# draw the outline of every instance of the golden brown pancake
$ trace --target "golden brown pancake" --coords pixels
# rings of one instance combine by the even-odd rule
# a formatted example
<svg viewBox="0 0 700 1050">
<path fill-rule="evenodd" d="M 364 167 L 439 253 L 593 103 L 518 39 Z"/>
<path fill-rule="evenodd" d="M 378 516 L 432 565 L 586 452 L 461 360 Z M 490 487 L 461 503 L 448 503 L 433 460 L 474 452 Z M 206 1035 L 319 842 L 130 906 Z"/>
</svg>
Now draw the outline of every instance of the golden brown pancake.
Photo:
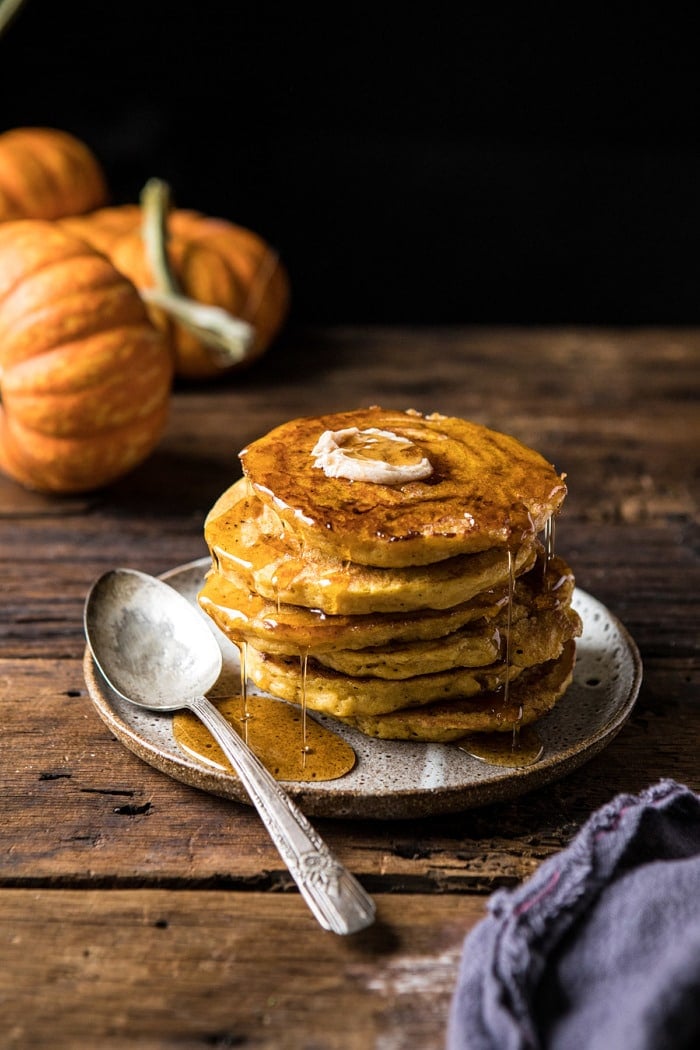
<svg viewBox="0 0 700 1050">
<path fill-rule="evenodd" d="M 385 739 L 448 742 L 457 740 L 468 733 L 483 732 L 509 732 L 538 720 L 555 706 L 571 684 L 575 659 L 575 643 L 570 641 L 558 659 L 526 670 L 509 686 L 507 702 L 503 690 L 479 695 L 473 698 L 450 699 L 379 715 L 355 715 L 341 720 L 368 735 Z"/>
<path fill-rule="evenodd" d="M 465 602 L 491 588 L 502 587 L 508 582 L 512 557 L 512 571 L 518 575 L 532 566 L 539 548 L 534 537 L 527 535 L 512 556 L 503 548 L 456 556 L 431 565 L 415 565 L 383 568 L 350 562 L 309 546 L 283 525 L 276 513 L 248 489 L 243 478 L 231 487 L 210 512 L 205 523 L 205 537 L 218 572 L 272 601 L 318 609 L 331 615 L 365 615 L 373 612 L 388 613 L 405 612 L 428 608 L 443 609 Z"/>
<path fill-rule="evenodd" d="M 464 627 L 499 616 L 499 628 L 504 631 L 507 618 L 508 587 L 486 590 L 469 601 L 444 610 L 420 610 L 410 613 L 367 615 L 327 615 L 318 610 L 266 599 L 233 575 L 226 577 L 211 569 L 199 594 L 199 603 L 224 633 L 239 645 L 248 641 L 265 651 L 294 655 L 304 652 L 316 654 L 331 650 L 356 649 L 440 638 Z M 513 623 L 539 610 L 568 609 L 574 588 L 573 574 L 562 558 L 552 557 L 546 566 L 539 560 L 531 570 L 515 579 L 510 615 Z"/>
<path fill-rule="evenodd" d="M 313 550 L 323 550 L 340 559 L 367 565 L 394 567 L 430 564 L 446 558 L 500 548 L 517 548 L 525 537 L 539 533 L 567 495 L 564 480 L 542 456 L 513 438 L 475 423 L 435 414 L 429 416 L 374 407 L 363 410 L 297 419 L 281 425 L 243 450 L 240 455 L 244 472 L 261 499 Z M 426 457 L 434 469 L 429 477 L 395 486 L 328 476 L 314 464 L 313 450 L 324 431 L 339 432 L 352 428 L 364 431 L 374 427 L 406 439 Z"/>
<path fill-rule="evenodd" d="M 294 655 L 307 651 L 315 653 L 344 649 L 362 649 L 369 646 L 442 637 L 469 623 L 494 617 L 508 600 L 507 588 L 485 592 L 469 601 L 445 610 L 424 610 L 403 614 L 376 614 L 367 616 L 327 615 L 319 611 L 289 604 L 273 602 L 250 590 L 245 584 L 210 571 L 199 594 L 199 603 L 226 635 L 239 645 L 248 641 L 264 650 Z"/>
<path fill-rule="evenodd" d="M 300 704 L 304 701 L 310 709 L 342 718 L 358 715 L 372 715 L 385 713 L 406 707 L 423 705 L 440 699 L 470 697 L 482 692 L 495 690 L 503 686 L 508 672 L 512 682 L 523 669 L 513 666 L 508 670 L 502 661 L 478 668 L 454 668 L 447 671 L 404 679 L 384 679 L 369 676 L 356 678 L 338 673 L 309 660 L 306 675 L 302 673 L 300 658 L 264 653 L 249 645 L 246 650 L 246 669 L 250 678 L 261 690 L 281 699 Z"/>
<path fill-rule="evenodd" d="M 481 627 L 468 627 L 454 632 L 439 639 L 371 647 L 360 650 L 340 650 L 313 655 L 318 663 L 352 677 L 373 676 L 384 678 L 405 678 L 458 668 L 474 668 L 486 666 L 504 657 L 506 650 L 506 622 L 503 616 Z M 580 633 L 580 621 L 576 613 L 570 610 L 544 610 L 511 623 L 508 656 L 512 667 L 528 667 L 554 658 L 559 655 L 564 643 Z"/>
<path fill-rule="evenodd" d="M 375 737 L 450 741 L 473 731 L 506 730 L 535 720 L 557 703 L 571 680 L 581 621 L 571 605 L 575 579 L 568 565 L 540 543 L 539 534 L 550 526 L 567 492 L 562 478 L 542 456 L 510 437 L 462 419 L 375 408 L 291 421 L 257 440 L 240 454 L 245 476 L 222 494 L 206 517 L 205 534 L 213 566 L 198 597 L 200 605 L 231 640 L 245 650 L 246 675 L 260 690 L 338 718 Z"/>
<path fill-rule="evenodd" d="M 438 640 L 407 643 L 403 647 L 392 646 L 325 653 L 310 657 L 267 652 L 249 644 L 246 649 L 246 670 L 258 687 L 280 698 L 341 717 L 384 713 L 401 707 L 425 704 L 440 699 L 474 695 L 512 683 L 524 669 L 544 664 L 559 657 L 567 644 L 580 633 L 580 619 L 574 611 L 562 609 L 536 613 L 513 624 L 508 645 L 494 624 L 480 630 L 465 629 Z"/>
</svg>

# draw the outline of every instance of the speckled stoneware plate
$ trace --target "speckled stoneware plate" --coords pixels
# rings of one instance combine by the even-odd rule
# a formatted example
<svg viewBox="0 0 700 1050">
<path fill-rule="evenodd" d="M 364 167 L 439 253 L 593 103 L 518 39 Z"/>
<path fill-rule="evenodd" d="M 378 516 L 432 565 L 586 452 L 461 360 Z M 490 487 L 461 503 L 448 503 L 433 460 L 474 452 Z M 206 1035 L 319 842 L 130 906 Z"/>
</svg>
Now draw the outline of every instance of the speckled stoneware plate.
<svg viewBox="0 0 700 1050">
<path fill-rule="evenodd" d="M 374 740 L 315 713 L 312 717 L 337 732 L 353 747 L 358 759 L 352 771 L 336 781 L 305 783 L 285 782 L 285 789 L 310 816 L 378 819 L 409 818 L 456 811 L 510 799 L 566 775 L 600 752 L 620 730 L 632 710 L 640 685 L 642 670 L 638 649 L 622 624 L 596 599 L 577 588 L 573 601 L 585 625 L 578 643 L 574 681 L 558 706 L 537 724 L 544 747 L 542 757 L 533 765 L 515 769 L 487 764 L 450 745 Z M 84 664 L 85 681 L 96 711 L 121 742 L 149 764 L 179 780 L 216 795 L 248 803 L 246 792 L 235 776 L 202 763 L 181 750 L 173 736 L 172 715 L 152 713 L 125 702 L 110 689 L 86 649 Z M 169 571 L 161 577 L 194 604 L 210 561 L 207 557 Z M 239 681 L 238 651 L 204 615 L 220 643 L 224 659 L 223 677 Z"/>
</svg>

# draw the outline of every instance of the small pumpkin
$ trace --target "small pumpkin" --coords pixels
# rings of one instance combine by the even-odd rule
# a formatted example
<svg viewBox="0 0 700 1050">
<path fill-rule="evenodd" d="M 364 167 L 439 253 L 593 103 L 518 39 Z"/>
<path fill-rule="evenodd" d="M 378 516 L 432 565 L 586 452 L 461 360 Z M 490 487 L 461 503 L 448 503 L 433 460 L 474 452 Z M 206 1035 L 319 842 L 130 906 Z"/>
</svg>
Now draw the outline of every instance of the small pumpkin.
<svg viewBox="0 0 700 1050">
<path fill-rule="evenodd" d="M 63 217 L 59 220 L 61 227 L 86 241 L 99 251 L 109 256 L 116 243 L 126 234 L 130 234 L 141 228 L 142 216 L 141 207 L 137 204 L 124 204 L 103 207 L 84 214 Z"/>
<path fill-rule="evenodd" d="M 108 198 L 107 183 L 101 166 L 89 148 L 81 141 L 67 132 L 50 128 L 16 128 L 0 134 L 0 222 L 16 220 L 21 218 L 54 219 L 93 210 L 105 205 Z"/>
<path fill-rule="evenodd" d="M 189 380 L 206 380 L 254 361 L 268 348 L 283 326 L 289 310 L 290 290 L 288 274 L 276 251 L 256 233 L 223 219 L 212 218 L 196 211 L 167 208 L 167 186 L 153 179 L 144 190 L 144 207 L 129 205 L 100 209 L 91 214 L 63 220 L 62 224 L 108 255 L 117 268 L 130 278 L 150 305 L 152 321 L 172 339 L 176 375 Z M 191 321 L 195 316 L 183 302 L 183 298 L 224 311 L 240 323 L 240 339 L 213 342 Z M 162 266 L 155 257 L 152 248 L 159 224 L 165 222 Z"/>
<path fill-rule="evenodd" d="M 60 493 L 74 493 L 99 488 L 134 468 L 151 453 L 166 426 L 173 373 L 171 352 L 166 340 L 151 322 L 138 292 L 105 256 L 55 224 L 34 219 L 0 224 L 0 468 L 29 488 Z"/>
</svg>

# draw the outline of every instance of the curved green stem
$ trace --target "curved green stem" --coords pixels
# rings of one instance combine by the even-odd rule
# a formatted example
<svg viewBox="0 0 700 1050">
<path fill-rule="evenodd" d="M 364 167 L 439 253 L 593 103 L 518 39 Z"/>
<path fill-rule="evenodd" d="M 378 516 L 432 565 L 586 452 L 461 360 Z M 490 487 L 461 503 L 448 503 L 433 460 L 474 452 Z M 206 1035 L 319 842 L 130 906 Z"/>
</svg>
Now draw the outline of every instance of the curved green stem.
<svg viewBox="0 0 700 1050">
<path fill-rule="evenodd" d="M 211 350 L 216 361 L 224 368 L 240 363 L 249 355 L 255 336 L 254 328 L 248 323 L 230 314 L 221 307 L 200 303 L 184 295 L 180 288 L 170 263 L 167 248 L 168 235 L 167 218 L 170 208 L 170 188 L 163 180 L 149 179 L 142 192 L 141 199 L 143 216 L 142 232 L 148 263 L 155 281 L 155 288 L 139 289 L 143 299 L 162 310 L 194 335 Z"/>
<path fill-rule="evenodd" d="M 0 0 L 0 35 L 3 33 L 23 4 L 25 0 Z"/>
</svg>

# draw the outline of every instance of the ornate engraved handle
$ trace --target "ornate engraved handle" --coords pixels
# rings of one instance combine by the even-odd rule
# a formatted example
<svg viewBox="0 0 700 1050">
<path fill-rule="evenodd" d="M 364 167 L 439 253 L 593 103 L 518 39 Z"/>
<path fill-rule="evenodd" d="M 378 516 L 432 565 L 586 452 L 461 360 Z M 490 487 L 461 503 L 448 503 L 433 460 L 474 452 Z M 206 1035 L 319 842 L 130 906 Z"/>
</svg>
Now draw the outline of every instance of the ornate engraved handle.
<svg viewBox="0 0 700 1050">
<path fill-rule="evenodd" d="M 375 920 L 374 902 L 347 869 L 337 861 L 316 831 L 262 763 L 211 702 L 199 696 L 188 705 L 214 736 L 239 776 L 281 856 L 309 907 L 322 927 L 338 934 L 349 934 L 365 928 Z"/>
</svg>

